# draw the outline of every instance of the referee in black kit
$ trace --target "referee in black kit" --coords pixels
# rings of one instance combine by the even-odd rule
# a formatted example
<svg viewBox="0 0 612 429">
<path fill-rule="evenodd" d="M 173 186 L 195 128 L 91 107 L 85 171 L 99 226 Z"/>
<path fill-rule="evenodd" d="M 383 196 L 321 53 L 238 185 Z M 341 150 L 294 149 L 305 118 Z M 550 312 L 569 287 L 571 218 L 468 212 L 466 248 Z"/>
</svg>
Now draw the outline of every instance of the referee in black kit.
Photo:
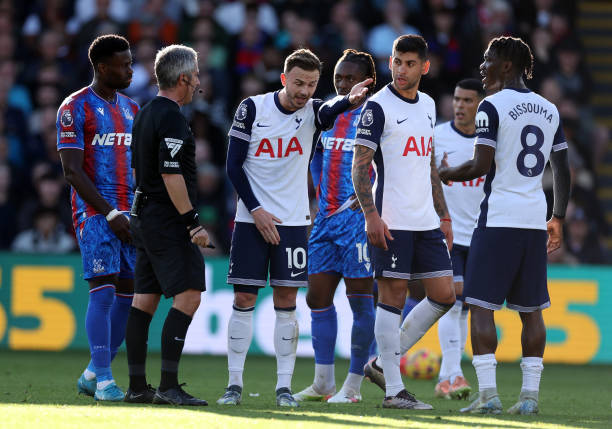
<svg viewBox="0 0 612 429">
<path fill-rule="evenodd" d="M 197 54 L 193 49 L 180 45 L 171 45 L 159 51 L 156 56 L 154 69 L 159 87 L 159 94 L 138 112 L 133 123 L 132 166 L 135 170 L 137 188 L 131 214 L 131 226 L 137 253 L 135 272 L 135 292 L 126 330 L 126 342 L 130 383 L 124 400 L 128 402 L 185 405 L 208 405 L 206 401 L 195 398 L 184 391 L 178 383 L 178 366 L 188 328 L 200 302 L 201 292 L 205 290 L 205 277 L 204 262 L 198 246 L 205 247 L 209 245 L 209 238 L 206 231 L 199 223 L 198 215 L 194 208 L 196 197 L 196 170 L 194 138 L 180 107 L 191 102 L 195 91 L 199 84 Z M 156 392 L 146 381 L 145 368 L 149 325 L 162 295 L 173 300 L 173 304 L 165 320 L 161 341 L 161 382 Z"/>
</svg>

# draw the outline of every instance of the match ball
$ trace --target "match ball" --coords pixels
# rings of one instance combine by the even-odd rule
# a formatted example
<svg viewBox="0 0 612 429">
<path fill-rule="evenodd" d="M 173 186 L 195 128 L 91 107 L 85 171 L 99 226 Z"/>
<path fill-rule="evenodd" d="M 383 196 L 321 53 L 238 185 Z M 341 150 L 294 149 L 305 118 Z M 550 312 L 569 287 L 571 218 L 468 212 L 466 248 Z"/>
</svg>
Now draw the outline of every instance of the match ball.
<svg viewBox="0 0 612 429">
<path fill-rule="evenodd" d="M 440 368 L 440 356 L 436 353 L 427 349 L 422 349 L 412 352 L 408 351 L 400 360 L 400 369 L 402 374 L 414 379 L 431 379 L 438 375 Z"/>
</svg>

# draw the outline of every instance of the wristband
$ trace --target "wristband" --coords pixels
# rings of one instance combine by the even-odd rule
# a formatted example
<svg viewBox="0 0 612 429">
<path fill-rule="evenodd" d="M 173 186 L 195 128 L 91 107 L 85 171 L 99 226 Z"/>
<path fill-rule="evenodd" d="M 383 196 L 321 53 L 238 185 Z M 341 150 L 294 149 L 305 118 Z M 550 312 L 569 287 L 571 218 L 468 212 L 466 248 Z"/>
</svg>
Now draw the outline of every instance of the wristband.
<svg viewBox="0 0 612 429">
<path fill-rule="evenodd" d="M 452 223 L 452 222 L 451 218 L 442 218 L 441 217 L 440 222 L 447 222 Z"/>
<path fill-rule="evenodd" d="M 195 209 L 192 209 L 186 213 L 181 215 L 181 220 L 189 231 L 190 231 L 200 226 L 199 217 L 199 215 Z"/>
<path fill-rule="evenodd" d="M 107 223 L 111 221 L 122 213 L 115 208 L 113 208 L 106 216 Z"/>
<path fill-rule="evenodd" d="M 558 214 L 553 213 L 552 216 L 560 220 L 564 220 L 565 218 L 564 214 L 563 216 Z"/>
</svg>

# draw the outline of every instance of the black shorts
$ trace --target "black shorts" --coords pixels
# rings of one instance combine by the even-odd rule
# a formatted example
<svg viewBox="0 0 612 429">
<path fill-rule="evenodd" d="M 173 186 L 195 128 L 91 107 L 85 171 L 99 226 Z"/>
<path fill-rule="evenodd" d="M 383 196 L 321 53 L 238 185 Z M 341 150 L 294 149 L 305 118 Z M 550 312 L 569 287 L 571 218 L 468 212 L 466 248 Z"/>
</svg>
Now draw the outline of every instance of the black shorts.
<svg viewBox="0 0 612 429">
<path fill-rule="evenodd" d="M 142 210 L 138 218 L 131 217 L 131 228 L 137 253 L 134 277 L 134 292 L 140 294 L 163 294 L 168 298 L 190 289 L 205 291 L 205 273 L 204 260 L 198 246 L 191 243 L 188 231 L 180 219 L 174 207 L 152 201 L 148 201 Z"/>
<path fill-rule="evenodd" d="M 279 245 L 272 245 L 266 242 L 254 224 L 243 222 L 236 222 L 232 238 L 232 243 L 230 253 L 230 263 L 228 272 L 227 283 L 265 287 L 270 272 L 270 286 L 307 287 L 308 283 L 307 262 L 307 226 L 276 226 L 281 240 Z"/>
</svg>

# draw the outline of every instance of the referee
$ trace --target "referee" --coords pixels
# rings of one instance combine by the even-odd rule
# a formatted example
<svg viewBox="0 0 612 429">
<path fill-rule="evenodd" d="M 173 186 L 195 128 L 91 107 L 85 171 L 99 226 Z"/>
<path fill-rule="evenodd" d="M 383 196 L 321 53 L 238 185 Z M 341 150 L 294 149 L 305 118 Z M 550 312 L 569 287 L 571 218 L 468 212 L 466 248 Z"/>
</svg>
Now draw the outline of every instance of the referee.
<svg viewBox="0 0 612 429">
<path fill-rule="evenodd" d="M 135 272 L 135 293 L 127 324 L 126 341 L 130 383 L 124 401 L 129 402 L 183 405 L 208 405 L 206 401 L 195 398 L 184 391 L 178 383 L 178 366 L 188 328 L 200 303 L 201 292 L 205 290 L 205 273 L 203 259 L 198 246 L 206 247 L 209 243 L 208 234 L 200 224 L 194 205 L 196 198 L 196 170 L 194 138 L 187 121 L 180 111 L 181 106 L 191 102 L 194 93 L 199 84 L 197 54 L 193 49 L 180 45 L 171 45 L 157 52 L 154 68 L 159 88 L 159 94 L 138 112 L 133 124 L 132 165 L 135 169 L 137 189 L 131 215 L 131 226 L 137 253 Z M 161 341 L 161 378 L 159 388 L 155 391 L 146 383 L 145 368 L 149 325 L 162 295 L 173 300 L 173 304 L 165 320 Z"/>
</svg>

